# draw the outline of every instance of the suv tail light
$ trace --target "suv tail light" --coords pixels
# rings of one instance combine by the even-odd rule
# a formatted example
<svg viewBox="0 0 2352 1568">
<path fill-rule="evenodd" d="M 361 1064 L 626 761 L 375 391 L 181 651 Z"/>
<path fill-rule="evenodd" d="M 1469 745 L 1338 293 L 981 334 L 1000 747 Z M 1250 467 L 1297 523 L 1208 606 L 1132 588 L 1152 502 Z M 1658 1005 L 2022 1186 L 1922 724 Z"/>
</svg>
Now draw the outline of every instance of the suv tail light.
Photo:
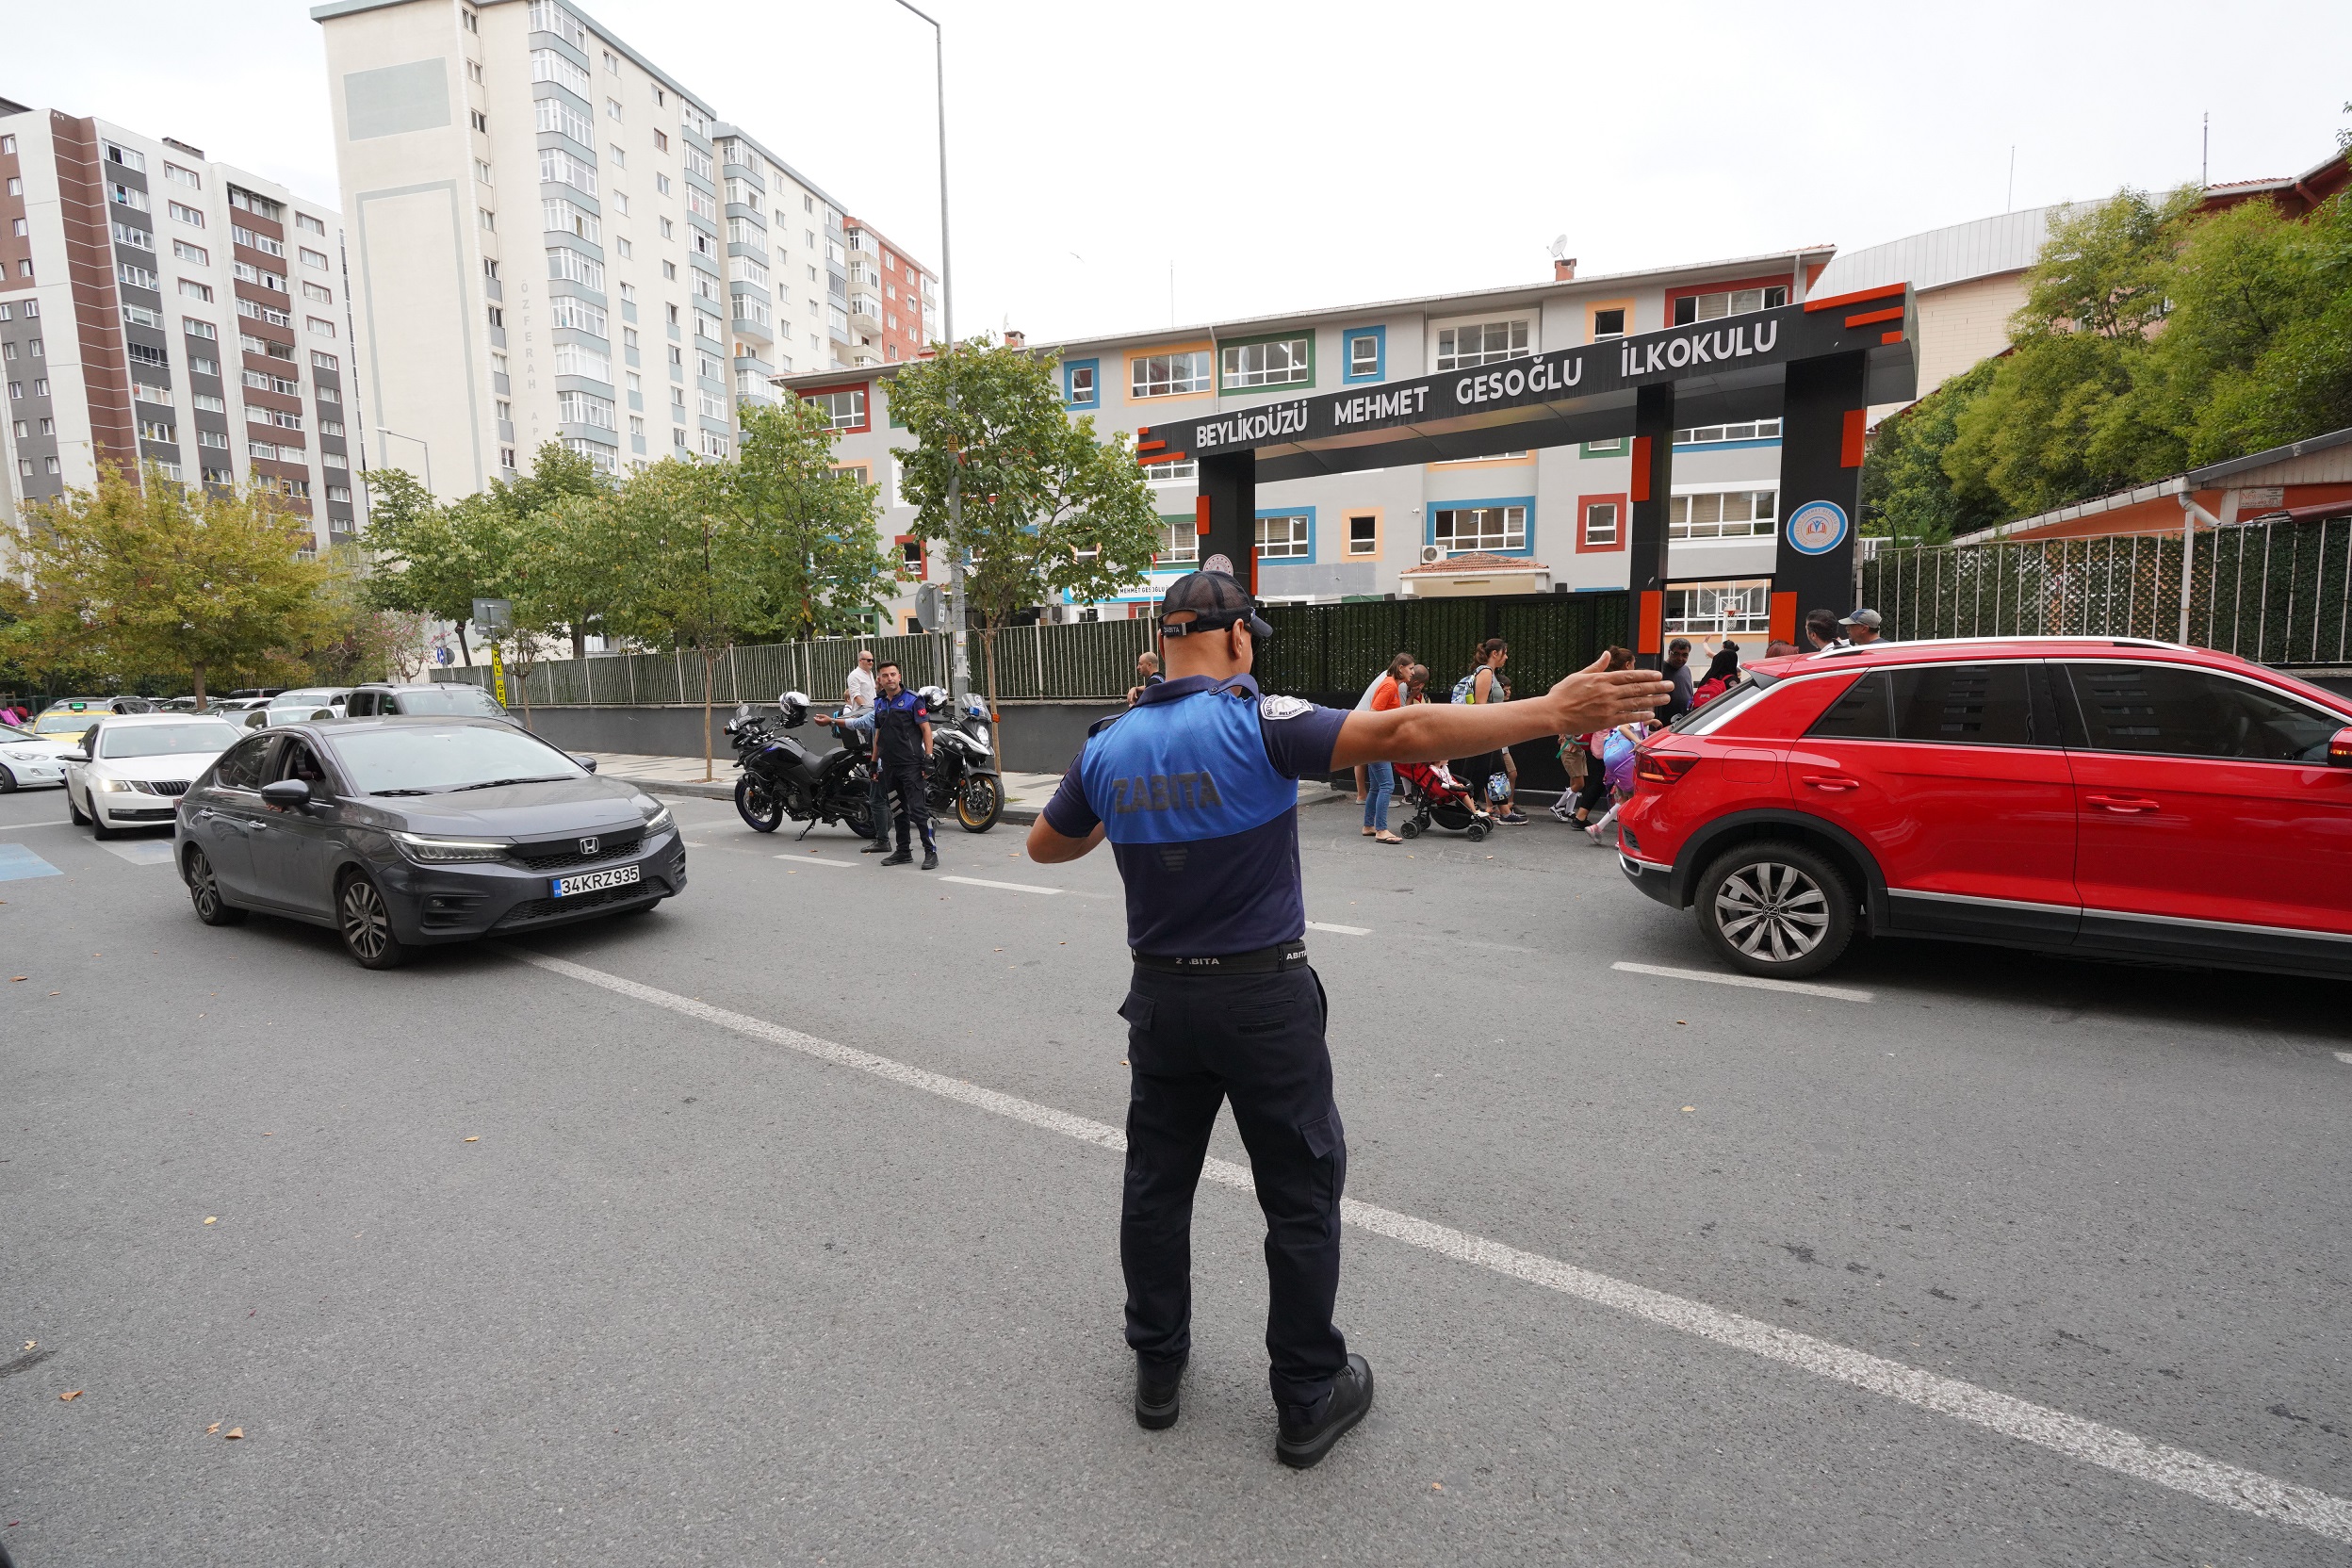
<svg viewBox="0 0 2352 1568">
<path fill-rule="evenodd" d="M 1700 759 L 1694 755 L 1670 752 L 1653 752 L 1645 750 L 1638 755 L 1634 772 L 1638 779 L 1660 785 L 1672 785 L 1690 772 Z"/>
</svg>

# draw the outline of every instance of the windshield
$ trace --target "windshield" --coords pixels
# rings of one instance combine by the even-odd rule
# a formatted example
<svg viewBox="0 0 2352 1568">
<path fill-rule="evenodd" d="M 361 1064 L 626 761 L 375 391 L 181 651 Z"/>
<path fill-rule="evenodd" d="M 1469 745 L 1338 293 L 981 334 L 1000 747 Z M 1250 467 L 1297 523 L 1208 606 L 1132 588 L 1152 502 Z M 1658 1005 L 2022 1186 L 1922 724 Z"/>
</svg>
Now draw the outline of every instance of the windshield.
<svg viewBox="0 0 2352 1568">
<path fill-rule="evenodd" d="M 103 709 L 85 711 L 63 710 L 43 713 L 32 727 L 37 735 L 79 735 L 85 731 L 103 715 Z"/>
<path fill-rule="evenodd" d="M 192 720 L 188 723 L 136 726 L 119 725 L 101 731 L 99 757 L 108 760 L 180 755 L 214 755 L 225 749 L 243 732 L 223 721 Z"/>
<path fill-rule="evenodd" d="M 502 727 L 465 727 L 443 729 L 393 727 L 336 735 L 330 743 L 358 791 L 373 794 L 436 792 L 494 783 L 580 778 L 589 776 L 570 757 L 528 733 Z"/>
<path fill-rule="evenodd" d="M 1706 733 L 1754 701 L 1781 678 L 1759 670 L 1745 670 L 1740 680 L 1711 701 L 1688 710 L 1666 727 L 1676 733 Z"/>
<path fill-rule="evenodd" d="M 493 697 L 480 688 L 466 683 L 445 683 L 424 688 L 405 690 L 399 694 L 400 710 L 405 714 L 477 716 L 505 718 L 508 712 Z"/>
</svg>

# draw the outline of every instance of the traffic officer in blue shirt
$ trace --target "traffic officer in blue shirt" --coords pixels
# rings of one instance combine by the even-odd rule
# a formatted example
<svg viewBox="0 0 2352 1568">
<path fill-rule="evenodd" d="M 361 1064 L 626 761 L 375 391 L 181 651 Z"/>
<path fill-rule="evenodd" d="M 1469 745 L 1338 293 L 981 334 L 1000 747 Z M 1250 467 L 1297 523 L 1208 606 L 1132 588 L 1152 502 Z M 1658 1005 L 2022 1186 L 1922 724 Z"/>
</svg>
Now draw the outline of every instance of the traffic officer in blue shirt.
<svg viewBox="0 0 2352 1568">
<path fill-rule="evenodd" d="M 1375 761 L 1417 762 L 1478 754 L 1540 736 L 1597 731 L 1645 717 L 1667 694 L 1655 671 L 1607 672 L 1605 658 L 1535 699 L 1496 705 L 1413 705 L 1379 712 L 1326 709 L 1294 697 L 1262 695 L 1250 674 L 1254 648 L 1271 633 L 1220 556 L 1169 587 L 1159 611 L 1166 681 L 1141 691 L 1127 711 L 1098 724 L 1027 839 L 1032 859 L 1071 861 L 1108 839 L 1124 885 L 1133 980 L 1119 1015 L 1128 1022 L 1132 1084 L 1121 1229 L 1127 1340 L 1137 1357 L 1135 1417 L 1148 1429 L 1173 1425 L 1190 1344 L 1190 1219 L 1195 1190 L 1219 1104 L 1230 1098 L 1266 1218 L 1270 1297 L 1266 1334 L 1281 1462 L 1299 1469 L 1315 1464 L 1372 1405 L 1373 1372 L 1333 1325 L 1346 1147 L 1325 1038 L 1325 994 L 1307 959 L 1296 820 L 1297 781 Z"/>
<path fill-rule="evenodd" d="M 900 668 L 894 662 L 885 661 L 876 669 L 878 690 L 874 708 L 874 725 L 873 761 L 874 775 L 897 798 L 895 817 L 896 849 L 880 862 L 884 867 L 909 863 L 909 823 L 919 827 L 923 847 L 923 871 L 937 869 L 936 841 L 925 792 L 924 767 L 933 755 L 934 743 L 927 704 L 920 694 L 903 689 Z M 882 830 L 878 820 L 875 828 L 877 839 Z"/>
</svg>

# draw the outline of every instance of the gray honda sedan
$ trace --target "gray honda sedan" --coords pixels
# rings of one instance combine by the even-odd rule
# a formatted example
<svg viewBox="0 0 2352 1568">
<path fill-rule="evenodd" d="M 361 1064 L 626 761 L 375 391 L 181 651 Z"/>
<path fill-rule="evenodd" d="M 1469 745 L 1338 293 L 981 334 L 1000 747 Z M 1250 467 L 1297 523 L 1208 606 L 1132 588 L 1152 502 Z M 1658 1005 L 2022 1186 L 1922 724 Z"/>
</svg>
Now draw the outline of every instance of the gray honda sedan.
<svg viewBox="0 0 2352 1568">
<path fill-rule="evenodd" d="M 686 853 L 667 808 L 629 785 L 596 777 L 592 769 L 530 733 L 491 719 L 390 718 L 294 722 L 248 735 L 225 751 L 176 803 L 174 856 L 199 918 L 210 925 L 237 924 L 256 910 L 336 928 L 352 957 L 371 970 L 396 967 L 422 945 L 540 928 L 605 914 L 645 911 L 686 887 Z"/>
</svg>

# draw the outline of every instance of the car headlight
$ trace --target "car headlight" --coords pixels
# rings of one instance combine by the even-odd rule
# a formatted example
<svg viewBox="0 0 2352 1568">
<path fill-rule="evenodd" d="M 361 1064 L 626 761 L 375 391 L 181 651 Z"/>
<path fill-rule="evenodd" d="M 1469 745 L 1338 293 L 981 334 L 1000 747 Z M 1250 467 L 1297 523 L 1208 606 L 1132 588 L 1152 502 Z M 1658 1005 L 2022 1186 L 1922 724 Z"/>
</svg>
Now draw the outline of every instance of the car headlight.
<svg viewBox="0 0 2352 1568">
<path fill-rule="evenodd" d="M 481 862 L 499 859 L 508 852 L 509 845 L 494 842 L 433 838 L 395 830 L 389 835 L 406 857 L 420 863 Z"/>
<path fill-rule="evenodd" d="M 31 763 L 42 760 L 47 754 L 30 748 L 13 748 L 0 747 L 0 756 L 18 762 Z"/>
<path fill-rule="evenodd" d="M 94 782 L 100 791 L 107 792 L 151 792 L 142 781 L 114 777 L 102 777 Z"/>
<path fill-rule="evenodd" d="M 646 819 L 644 831 L 647 837 L 668 831 L 675 825 L 671 811 L 664 806 L 656 805 Z"/>
</svg>

